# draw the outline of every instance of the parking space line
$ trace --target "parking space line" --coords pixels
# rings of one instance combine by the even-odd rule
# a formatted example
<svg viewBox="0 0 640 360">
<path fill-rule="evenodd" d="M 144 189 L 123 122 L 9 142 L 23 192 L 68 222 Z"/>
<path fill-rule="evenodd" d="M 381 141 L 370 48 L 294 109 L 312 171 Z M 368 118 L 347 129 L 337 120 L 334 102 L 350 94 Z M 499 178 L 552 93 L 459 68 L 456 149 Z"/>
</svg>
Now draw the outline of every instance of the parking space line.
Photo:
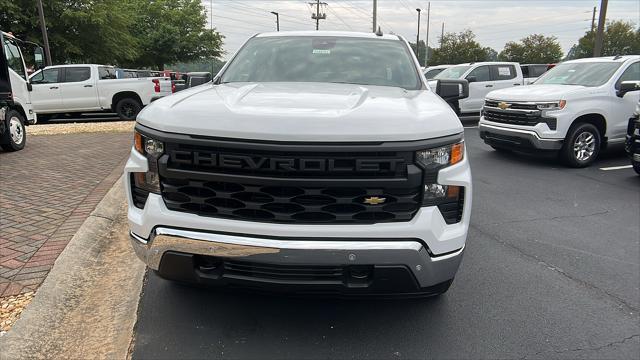
<svg viewBox="0 0 640 360">
<path fill-rule="evenodd" d="M 606 167 L 600 168 L 600 170 L 607 171 L 615 170 L 626 169 L 632 168 L 632 165 L 623 165 L 625 166 L 620 166 Z"/>
<path fill-rule="evenodd" d="M 473 129 L 478 128 L 478 126 L 464 126 L 465 129 Z"/>
</svg>

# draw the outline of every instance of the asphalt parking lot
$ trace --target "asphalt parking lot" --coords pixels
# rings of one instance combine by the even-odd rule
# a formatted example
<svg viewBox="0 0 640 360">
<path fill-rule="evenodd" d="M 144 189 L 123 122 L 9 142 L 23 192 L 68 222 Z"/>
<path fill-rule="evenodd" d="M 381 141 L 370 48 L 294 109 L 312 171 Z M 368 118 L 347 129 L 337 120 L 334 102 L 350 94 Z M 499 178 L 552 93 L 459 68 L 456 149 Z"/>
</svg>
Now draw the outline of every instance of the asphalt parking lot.
<svg viewBox="0 0 640 360">
<path fill-rule="evenodd" d="M 289 358 L 293 359 L 352 358 L 637 358 L 640 353 L 639 297 L 640 179 L 631 169 L 605 170 L 600 169 L 629 164 L 621 151 L 608 152 L 598 163 L 587 169 L 567 169 L 554 160 L 497 153 L 481 142 L 475 128 L 467 128 L 466 140 L 474 176 L 474 201 L 471 227 L 464 260 L 453 286 L 444 297 L 408 300 L 347 300 L 281 297 L 240 293 L 224 293 L 175 285 L 149 274 L 140 305 L 133 358 Z"/>
</svg>

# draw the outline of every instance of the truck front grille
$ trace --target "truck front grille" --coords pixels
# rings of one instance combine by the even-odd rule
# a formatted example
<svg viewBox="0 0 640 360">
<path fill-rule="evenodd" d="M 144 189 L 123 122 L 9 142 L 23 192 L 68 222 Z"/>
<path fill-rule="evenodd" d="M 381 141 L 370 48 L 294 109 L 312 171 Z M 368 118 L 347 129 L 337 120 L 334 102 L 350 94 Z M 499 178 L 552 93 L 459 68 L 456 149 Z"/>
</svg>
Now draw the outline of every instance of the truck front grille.
<svg viewBox="0 0 640 360">
<path fill-rule="evenodd" d="M 543 117 L 540 110 L 538 110 L 535 104 L 521 103 L 508 103 L 509 107 L 503 110 L 498 107 L 499 101 L 485 100 L 485 106 L 483 109 L 483 113 L 485 120 L 493 122 L 516 125 L 529 126 L 534 126 L 540 123 L 546 123 L 551 130 L 555 130 L 557 126 L 557 121 L 555 118 Z"/>
<path fill-rule="evenodd" d="M 409 221 L 419 209 L 421 198 L 421 187 L 401 188 L 357 187 L 332 186 L 320 187 L 269 185 L 258 185 L 245 183 L 183 179 L 165 179 L 161 181 L 163 197 L 166 205 L 170 210 L 194 213 L 200 215 L 252 221 L 287 223 L 368 223 L 398 221 Z"/>
</svg>

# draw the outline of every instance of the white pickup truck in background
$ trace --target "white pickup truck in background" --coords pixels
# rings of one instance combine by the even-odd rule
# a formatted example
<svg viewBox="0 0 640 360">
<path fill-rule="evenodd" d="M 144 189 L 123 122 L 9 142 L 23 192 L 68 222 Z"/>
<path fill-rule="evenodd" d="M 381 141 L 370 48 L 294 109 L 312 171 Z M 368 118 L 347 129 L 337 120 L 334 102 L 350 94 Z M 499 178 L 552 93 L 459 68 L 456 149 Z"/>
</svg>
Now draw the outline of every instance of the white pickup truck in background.
<svg viewBox="0 0 640 360">
<path fill-rule="evenodd" d="M 480 135 L 487 144 L 498 150 L 513 150 L 527 152 L 558 152 L 561 158 L 571 167 L 583 167 L 593 163 L 602 149 L 611 144 L 622 144 L 625 140 L 629 121 L 640 98 L 640 90 L 625 88 L 622 84 L 629 81 L 640 81 L 640 56 L 636 55 L 610 57 L 590 58 L 569 61 L 559 64 L 539 78 L 534 84 L 522 87 L 495 91 L 488 94 L 479 124 Z"/>
<path fill-rule="evenodd" d="M 116 79 L 116 69 L 110 66 L 89 64 L 54 65 L 38 71 L 31 75 L 30 81 L 33 86 L 31 96 L 34 109 L 38 115 L 40 121 L 46 119 L 46 115 L 59 114 L 94 112 L 115 112 L 123 120 L 134 120 L 141 109 L 155 100 L 173 93 L 170 79 L 161 77 L 145 78 Z"/>
<path fill-rule="evenodd" d="M 469 94 L 468 98 L 459 100 L 459 107 L 457 111 L 459 115 L 478 115 L 484 104 L 485 97 L 490 91 L 523 85 L 524 81 L 519 62 L 478 62 L 461 64 L 449 67 L 434 77 L 434 79 L 466 79 L 469 83 Z M 433 85 L 431 81 L 429 85 Z"/>
</svg>

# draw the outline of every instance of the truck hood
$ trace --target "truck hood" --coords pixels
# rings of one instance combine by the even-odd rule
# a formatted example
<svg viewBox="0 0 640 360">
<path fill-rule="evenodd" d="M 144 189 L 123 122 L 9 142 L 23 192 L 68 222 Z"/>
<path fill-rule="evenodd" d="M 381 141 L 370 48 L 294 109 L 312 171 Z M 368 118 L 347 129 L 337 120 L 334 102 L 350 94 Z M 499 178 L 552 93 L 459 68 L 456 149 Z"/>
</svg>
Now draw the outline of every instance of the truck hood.
<svg viewBox="0 0 640 360">
<path fill-rule="evenodd" d="M 462 132 L 463 128 L 458 118 L 446 102 L 429 90 L 408 91 L 401 88 L 344 84 L 310 83 L 230 83 L 219 85 L 203 85 L 157 100 L 139 113 L 137 121 L 141 124 L 160 131 L 217 137 L 279 141 L 335 142 L 352 141 L 370 142 L 419 140 L 444 136 Z"/>
<path fill-rule="evenodd" d="M 578 85 L 556 85 L 546 84 L 544 85 L 530 85 L 518 87 L 514 87 L 492 91 L 486 97 L 493 100 L 512 101 L 552 101 L 565 100 L 578 94 L 595 88 L 586 87 Z"/>
</svg>

